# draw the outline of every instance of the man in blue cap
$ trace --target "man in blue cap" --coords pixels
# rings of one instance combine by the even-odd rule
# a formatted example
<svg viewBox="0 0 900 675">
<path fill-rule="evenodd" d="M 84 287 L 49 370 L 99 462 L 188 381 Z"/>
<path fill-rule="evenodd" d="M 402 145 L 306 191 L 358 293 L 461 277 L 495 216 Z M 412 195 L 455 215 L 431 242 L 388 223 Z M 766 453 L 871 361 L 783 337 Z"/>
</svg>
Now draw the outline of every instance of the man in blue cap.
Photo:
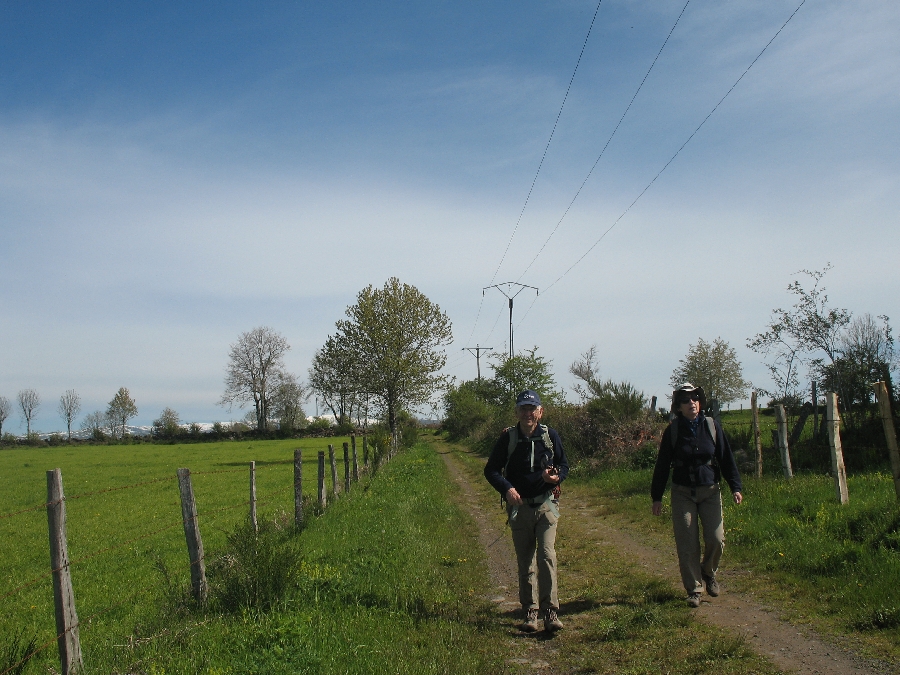
<svg viewBox="0 0 900 675">
<path fill-rule="evenodd" d="M 547 631 L 558 631 L 564 626 L 558 617 L 559 610 L 555 540 L 558 518 L 559 485 L 566 478 L 569 468 L 560 437 L 556 431 L 540 423 L 543 413 L 539 395 L 532 389 L 518 394 L 516 405 L 517 425 L 504 430 L 495 444 L 484 470 L 484 475 L 505 501 L 518 564 L 519 598 L 525 617 L 520 629 L 527 632 L 537 631 L 541 614 Z"/>
</svg>

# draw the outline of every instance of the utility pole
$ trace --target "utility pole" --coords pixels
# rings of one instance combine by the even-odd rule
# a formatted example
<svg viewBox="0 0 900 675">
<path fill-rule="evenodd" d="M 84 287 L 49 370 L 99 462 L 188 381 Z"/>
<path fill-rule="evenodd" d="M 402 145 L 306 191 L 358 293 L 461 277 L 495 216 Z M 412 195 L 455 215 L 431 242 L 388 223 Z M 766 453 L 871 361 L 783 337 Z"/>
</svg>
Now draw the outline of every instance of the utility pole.
<svg viewBox="0 0 900 675">
<path fill-rule="evenodd" d="M 481 351 L 490 351 L 495 348 L 482 348 L 478 345 L 474 348 L 462 348 L 462 350 L 471 352 L 476 356 L 477 370 L 477 378 L 480 382 L 481 379 L 480 370 L 480 355 Z"/>
<path fill-rule="evenodd" d="M 527 288 L 535 290 L 537 295 L 540 293 L 537 287 L 530 286 L 516 282 L 506 282 L 482 288 L 484 297 L 486 289 L 495 288 L 501 292 L 508 300 L 509 310 L 510 358 L 514 357 L 513 320 L 513 299 L 520 293 Z M 513 287 L 518 287 L 513 293 Z"/>
</svg>

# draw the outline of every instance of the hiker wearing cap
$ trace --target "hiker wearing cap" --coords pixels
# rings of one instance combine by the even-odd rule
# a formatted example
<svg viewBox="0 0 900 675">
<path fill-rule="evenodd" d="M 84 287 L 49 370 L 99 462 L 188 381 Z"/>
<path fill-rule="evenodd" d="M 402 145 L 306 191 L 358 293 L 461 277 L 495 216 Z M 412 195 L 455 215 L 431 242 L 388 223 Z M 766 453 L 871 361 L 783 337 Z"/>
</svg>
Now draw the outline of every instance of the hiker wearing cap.
<svg viewBox="0 0 900 675">
<path fill-rule="evenodd" d="M 715 598 L 720 593 L 716 575 L 724 547 L 724 530 L 720 481 L 723 475 L 731 490 L 734 502 L 739 505 L 742 501 L 742 484 L 732 450 L 719 422 L 702 414 L 707 400 L 702 388 L 686 382 L 672 393 L 672 410 L 676 415 L 662 435 L 651 486 L 652 514 L 659 517 L 662 510 L 662 497 L 671 471 L 672 478 L 671 499 L 673 528 L 682 581 L 688 595 L 688 605 L 699 608 L 704 584 L 709 595 Z M 701 557 L 699 526 L 702 526 L 704 549 Z"/>
<path fill-rule="evenodd" d="M 564 627 L 558 616 L 557 564 L 555 541 L 558 518 L 559 485 L 567 477 L 569 466 L 557 431 L 539 423 L 544 412 L 537 392 L 526 390 L 518 395 L 516 405 L 517 425 L 504 430 L 495 444 L 484 470 L 484 475 L 505 501 L 517 559 L 520 602 L 524 613 L 524 622 L 518 627 L 527 632 L 535 632 L 539 626 L 539 617 L 543 618 L 545 631 L 555 631 Z"/>
</svg>

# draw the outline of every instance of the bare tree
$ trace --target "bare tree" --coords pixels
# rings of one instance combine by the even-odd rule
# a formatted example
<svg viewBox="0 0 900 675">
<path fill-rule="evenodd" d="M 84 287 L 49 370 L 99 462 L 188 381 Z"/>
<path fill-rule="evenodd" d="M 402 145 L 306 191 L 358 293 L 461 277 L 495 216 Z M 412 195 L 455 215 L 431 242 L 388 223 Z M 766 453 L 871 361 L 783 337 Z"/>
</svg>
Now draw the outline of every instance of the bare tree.
<svg viewBox="0 0 900 675">
<path fill-rule="evenodd" d="M 38 393 L 32 389 L 25 389 L 18 392 L 18 401 L 22 414 L 22 418 L 26 421 L 27 429 L 27 435 L 31 436 L 31 421 L 35 415 L 41 402 Z"/>
<path fill-rule="evenodd" d="M 297 381 L 296 376 L 287 372 L 280 372 L 277 377 L 277 383 L 274 390 L 272 400 L 272 411 L 279 424 L 279 430 L 288 434 L 305 426 L 306 420 L 305 412 L 302 407 L 309 395 L 306 387 Z"/>
<path fill-rule="evenodd" d="M 80 398 L 75 390 L 67 390 L 60 398 L 58 409 L 59 414 L 63 418 L 67 425 L 68 439 L 71 440 L 71 431 L 72 423 L 79 413 L 81 409 L 81 403 Z"/>
<path fill-rule="evenodd" d="M 9 417 L 11 410 L 11 406 L 10 402 L 6 397 L 0 396 L 0 436 L 2 436 L 2 426 L 4 421 Z"/>
<path fill-rule="evenodd" d="M 124 439 L 126 432 L 127 421 L 138 414 L 138 409 L 135 402 L 130 396 L 129 390 L 122 386 L 108 405 L 107 414 L 110 420 L 111 431 L 117 427 L 120 433 L 120 437 Z"/>
<path fill-rule="evenodd" d="M 218 404 L 229 407 L 236 403 L 240 407 L 248 403 L 254 403 L 257 429 L 264 432 L 267 428 L 272 399 L 279 380 L 278 375 L 284 371 L 283 356 L 290 348 L 285 338 L 269 327 L 258 327 L 242 334 L 230 348 L 229 361 L 226 371 L 225 390 Z"/>
<path fill-rule="evenodd" d="M 85 416 L 82 420 L 81 425 L 81 429 L 88 433 L 89 437 L 95 440 L 103 440 L 105 437 L 105 432 L 107 428 L 107 415 L 101 411 L 95 411 Z"/>
</svg>

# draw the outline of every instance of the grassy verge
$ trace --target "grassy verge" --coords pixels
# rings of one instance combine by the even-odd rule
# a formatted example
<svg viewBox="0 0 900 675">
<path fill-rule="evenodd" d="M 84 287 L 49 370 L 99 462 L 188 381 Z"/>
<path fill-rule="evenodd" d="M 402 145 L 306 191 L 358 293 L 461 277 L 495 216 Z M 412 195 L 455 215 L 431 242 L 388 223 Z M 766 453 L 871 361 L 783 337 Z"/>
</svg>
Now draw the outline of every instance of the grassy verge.
<svg viewBox="0 0 900 675">
<path fill-rule="evenodd" d="M 557 546 L 559 573 L 561 613 L 567 628 L 548 640 L 542 632 L 533 637 L 517 635 L 511 651 L 527 658 L 537 648 L 543 648 L 542 659 L 552 659 L 558 671 L 578 673 L 614 673 L 626 675 L 653 673 L 688 675 L 715 673 L 742 675 L 776 673 L 780 671 L 750 649 L 743 641 L 720 629 L 695 620 L 683 597 L 669 582 L 635 566 L 628 556 L 599 540 L 592 518 L 576 516 L 573 511 L 589 505 L 582 499 L 576 499 L 564 488 Z M 485 504 L 496 510 L 496 495 L 480 475 L 486 459 L 457 447 L 457 456 L 466 467 Z M 521 672 L 535 672 L 532 666 L 524 666 Z"/>
<path fill-rule="evenodd" d="M 493 653 L 474 647 L 484 641 L 484 607 L 472 599 L 486 593 L 474 542 L 459 533 L 472 532 L 463 515 L 449 502 L 449 489 L 440 458 L 421 447 L 399 455 L 375 476 L 366 479 L 309 522 L 302 534 L 289 534 L 279 513 L 292 497 L 263 509 L 266 521 L 275 524 L 272 546 L 299 559 L 289 576 L 289 587 L 280 590 L 266 612 L 245 603 L 224 571 L 231 563 L 211 565 L 210 582 L 218 594 L 204 611 L 183 600 L 188 575 L 178 572 L 167 583 L 158 570 L 167 567 L 167 561 L 147 559 L 165 554 L 159 542 L 138 542 L 126 555 L 145 564 L 140 572 L 117 568 L 103 570 L 102 581 L 88 583 L 89 567 L 75 573 L 75 590 L 81 622 L 87 672 L 177 673 L 503 673 Z M 212 543 L 207 544 L 207 561 L 228 560 L 236 554 L 233 535 L 241 530 L 244 511 L 240 509 L 207 529 Z M 230 498 L 224 485 L 196 490 L 202 516 L 204 500 L 214 508 L 236 502 L 246 487 L 246 475 L 240 474 L 240 489 Z M 154 497 L 130 523 L 133 527 L 164 509 L 178 508 L 177 489 L 167 483 L 164 501 Z M 195 471 L 244 460 L 235 444 L 227 444 L 231 452 L 203 465 L 198 458 L 173 457 L 165 463 L 190 466 Z M 129 484 L 159 473 L 159 461 L 141 469 L 119 462 L 120 483 Z M 92 606 L 105 606 L 141 586 L 147 591 L 114 611 L 88 621 Z M 259 442 L 247 460 L 270 461 L 287 451 L 276 442 Z M 68 494 L 90 468 L 64 467 Z M 54 664 L 54 647 L 28 665 L 34 670 Z M 52 637 L 53 610 L 32 624 Z M 183 556 L 183 535 L 177 528 L 171 536 L 179 564 Z M 312 464 L 303 471 L 306 480 L 315 480 Z M 186 450 L 209 452 L 209 446 L 185 446 Z M 208 480 L 235 476 L 227 473 L 206 475 Z M 84 547 L 98 545 L 99 531 Z M 284 475 L 289 487 L 292 478 L 287 465 Z M 15 540 L 6 532 L 3 546 Z M 54 456 L 52 466 L 65 464 Z M 70 523 L 78 521 L 70 510 Z M 13 601 L 21 604 L 21 593 Z"/>
<path fill-rule="evenodd" d="M 776 606 L 791 622 L 812 624 L 818 631 L 851 641 L 854 647 L 868 655 L 894 661 L 900 658 L 900 512 L 889 475 L 873 473 L 849 477 L 850 504 L 842 506 L 836 502 L 833 480 L 828 476 L 802 474 L 790 481 L 768 476 L 760 480 L 744 476 L 745 502 L 740 506 L 725 502 L 727 549 L 723 564 L 723 575 L 731 589 L 751 593 Z M 575 475 L 574 479 L 600 497 L 608 512 L 617 514 L 636 532 L 662 546 L 672 546 L 669 517 L 653 518 L 649 513 L 650 471 L 614 471 L 591 477 Z M 738 569 L 749 570 L 748 574 L 728 573 Z"/>
</svg>

